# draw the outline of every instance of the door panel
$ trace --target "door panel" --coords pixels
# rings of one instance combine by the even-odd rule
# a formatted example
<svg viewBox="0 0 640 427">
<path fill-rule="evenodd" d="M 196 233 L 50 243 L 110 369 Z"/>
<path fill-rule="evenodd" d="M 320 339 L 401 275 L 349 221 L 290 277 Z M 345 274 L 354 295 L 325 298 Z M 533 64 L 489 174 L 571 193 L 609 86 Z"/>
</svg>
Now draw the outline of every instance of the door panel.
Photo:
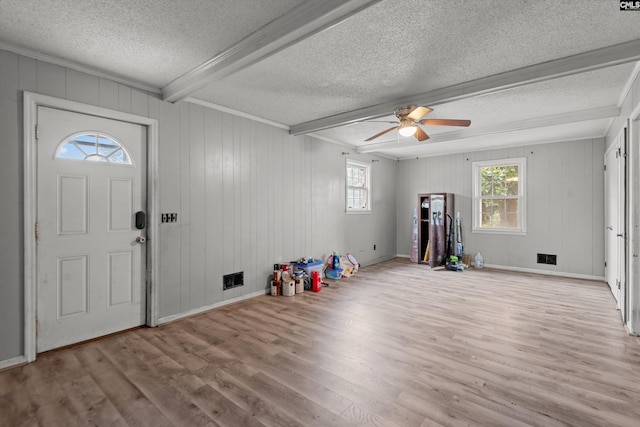
<svg viewBox="0 0 640 427">
<path fill-rule="evenodd" d="M 108 254 L 109 266 L 107 282 L 109 293 L 109 307 L 113 307 L 122 304 L 129 304 L 133 301 L 132 298 L 133 284 L 132 280 L 133 262 L 133 251 L 120 252 Z"/>
<path fill-rule="evenodd" d="M 131 219 L 130 214 L 133 210 L 132 204 L 134 199 L 133 190 L 133 183 L 131 179 L 109 179 L 109 193 L 107 202 L 108 206 L 109 218 L 109 232 L 126 231 L 131 230 Z"/>
<path fill-rule="evenodd" d="M 76 257 L 62 257 L 58 258 L 58 273 L 56 286 L 58 291 L 57 295 L 58 309 L 58 317 L 61 318 L 79 314 L 83 314 L 87 312 L 87 303 L 86 298 L 88 293 L 87 286 L 87 256 L 78 256 Z"/>
<path fill-rule="evenodd" d="M 58 215 L 58 235 L 71 234 L 87 234 L 87 208 L 88 204 L 87 195 L 87 176 L 58 176 L 58 201 L 57 205 Z"/>
<path fill-rule="evenodd" d="M 146 247 L 135 240 L 145 232 L 134 227 L 134 212 L 146 210 L 146 128 L 139 125 L 44 107 L 38 107 L 39 140 L 38 146 L 37 217 L 39 232 L 37 243 L 37 317 L 39 324 L 37 351 L 41 352 L 144 324 L 146 309 L 146 291 L 145 287 Z"/>
</svg>

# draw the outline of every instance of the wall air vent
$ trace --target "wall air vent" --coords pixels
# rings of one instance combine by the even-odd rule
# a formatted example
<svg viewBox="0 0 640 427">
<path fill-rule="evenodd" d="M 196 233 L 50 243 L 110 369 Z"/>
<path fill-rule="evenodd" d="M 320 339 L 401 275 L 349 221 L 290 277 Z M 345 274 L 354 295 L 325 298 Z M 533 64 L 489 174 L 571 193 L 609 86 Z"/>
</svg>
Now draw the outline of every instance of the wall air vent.
<svg viewBox="0 0 640 427">
<path fill-rule="evenodd" d="M 237 273 L 228 274 L 223 276 L 223 290 L 227 290 L 233 288 L 244 285 L 243 272 L 235 272 Z"/>
<path fill-rule="evenodd" d="M 538 264 L 542 264 L 557 265 L 557 255 L 553 254 L 542 254 L 538 253 L 537 256 L 537 262 Z"/>
</svg>

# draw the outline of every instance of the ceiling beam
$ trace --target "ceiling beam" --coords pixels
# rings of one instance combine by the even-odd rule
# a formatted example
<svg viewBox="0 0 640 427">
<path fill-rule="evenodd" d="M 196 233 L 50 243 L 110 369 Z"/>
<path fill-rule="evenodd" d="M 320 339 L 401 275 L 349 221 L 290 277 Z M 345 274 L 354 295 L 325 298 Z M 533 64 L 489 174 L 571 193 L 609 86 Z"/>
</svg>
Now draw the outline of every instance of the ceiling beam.
<svg viewBox="0 0 640 427">
<path fill-rule="evenodd" d="M 261 28 L 234 45 L 174 80 L 162 89 L 163 99 L 170 102 L 176 102 L 189 96 L 198 90 L 233 73 L 269 57 L 288 47 L 305 39 L 315 34 L 338 24 L 355 14 L 380 1 L 381 0 L 347 0 L 345 1 L 304 1 L 284 15 Z"/>
<path fill-rule="evenodd" d="M 446 132 L 434 135 L 426 142 L 419 142 L 413 138 L 403 138 L 399 141 L 394 141 L 371 144 L 361 146 L 356 150 L 358 154 L 371 153 L 389 148 L 398 149 L 427 144 L 436 143 L 454 140 L 458 140 L 494 134 L 527 130 L 543 127 L 553 126 L 585 121 L 603 119 L 620 116 L 620 108 L 616 106 L 602 107 L 559 114 L 515 121 L 504 123 L 499 123 L 487 126 L 470 128 L 457 131 Z"/>
<path fill-rule="evenodd" d="M 427 105 L 431 107 L 445 103 L 515 88 L 530 84 L 595 70 L 607 67 L 640 60 L 640 39 L 590 51 L 514 70 L 403 98 L 291 126 L 290 133 L 296 135 L 312 132 L 357 122 L 391 115 L 396 107 L 403 105 Z"/>
</svg>

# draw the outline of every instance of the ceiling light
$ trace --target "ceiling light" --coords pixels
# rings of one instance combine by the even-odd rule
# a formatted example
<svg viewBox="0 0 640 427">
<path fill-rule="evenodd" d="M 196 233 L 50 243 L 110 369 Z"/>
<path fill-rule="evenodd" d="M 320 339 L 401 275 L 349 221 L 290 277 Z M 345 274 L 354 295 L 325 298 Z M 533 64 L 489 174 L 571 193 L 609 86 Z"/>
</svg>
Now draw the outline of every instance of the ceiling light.
<svg viewBox="0 0 640 427">
<path fill-rule="evenodd" d="M 417 126 L 412 123 L 408 120 L 403 120 L 400 126 L 398 131 L 401 136 L 408 137 L 414 135 L 417 130 Z"/>
</svg>

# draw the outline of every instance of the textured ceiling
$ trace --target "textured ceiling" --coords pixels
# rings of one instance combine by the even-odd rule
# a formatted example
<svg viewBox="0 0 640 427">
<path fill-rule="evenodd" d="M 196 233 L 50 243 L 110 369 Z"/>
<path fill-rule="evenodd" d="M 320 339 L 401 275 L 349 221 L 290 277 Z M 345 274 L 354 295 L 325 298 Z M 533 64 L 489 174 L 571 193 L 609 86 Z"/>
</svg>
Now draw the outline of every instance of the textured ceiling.
<svg viewBox="0 0 640 427">
<path fill-rule="evenodd" d="M 12 45 L 95 68 L 102 71 L 161 88 L 176 78 L 241 40 L 252 32 L 284 14 L 304 0 L 154 0 L 0 0 L 0 40 Z"/>
<path fill-rule="evenodd" d="M 415 93 L 420 93 L 543 62 L 623 42 L 640 38 L 640 14 L 620 12 L 614 2 L 573 2 L 569 5 L 559 6 L 557 1 L 441 1 L 404 0 L 378 3 L 336 27 L 309 38 L 196 94 L 204 99 L 217 99 L 219 103 L 241 110 L 246 109 L 248 103 L 255 102 L 269 119 L 291 125 L 369 105 L 373 105 Z M 301 105 L 300 100 L 313 105 L 306 108 L 287 108 L 288 105 Z"/>
<path fill-rule="evenodd" d="M 480 127 L 499 126 L 504 123 L 554 116 L 570 112 L 588 110 L 604 106 L 615 106 L 619 100 L 621 92 L 636 64 L 630 63 L 556 79 L 444 104 L 438 106 L 426 117 L 433 118 L 470 119 L 473 125 L 469 130 Z M 363 122 L 317 132 L 327 138 L 338 140 L 357 146 L 367 145 L 362 137 L 363 127 L 369 132 L 369 137 L 393 125 L 387 123 Z M 460 129 L 443 126 L 422 126 L 430 136 Z M 390 133 L 375 139 L 376 143 L 398 140 L 396 133 Z M 396 121 L 396 117 L 392 114 L 375 120 L 386 121 Z"/>
<path fill-rule="evenodd" d="M 316 11 L 314 16 L 292 13 L 315 3 L 298 0 L 0 0 L 0 47 L 26 53 L 41 54 L 153 88 L 159 92 L 191 71 L 202 84 L 182 87 L 194 99 L 293 127 L 335 116 L 327 130 L 306 129 L 323 138 L 350 145 L 360 152 L 378 152 L 396 159 L 505 145 L 604 136 L 612 113 L 636 70 L 637 44 L 621 54 L 620 66 L 581 70 L 581 58 L 569 61 L 581 72 L 537 82 L 530 67 L 544 67 L 554 61 L 603 48 L 608 52 L 622 43 L 640 41 L 640 12 L 621 12 L 617 1 L 487 0 L 480 2 L 452 0 L 358 0 L 323 2 L 338 10 L 346 3 L 365 8 L 352 15 L 344 11 L 336 21 L 322 21 L 330 12 Z M 363 140 L 385 128 L 385 123 L 361 123 L 338 126 L 368 107 L 373 109 L 360 117 L 382 117 L 392 114 L 394 106 L 404 105 L 410 99 L 411 103 L 435 107 L 429 118 L 456 118 L 473 120 L 469 129 L 443 127 L 425 128 L 433 138 L 426 143 L 415 144 L 413 139 L 399 139 L 394 131 L 367 144 Z M 256 51 L 266 45 L 268 52 L 238 68 L 216 69 L 207 76 L 201 68 L 237 51 L 237 47 L 266 28 L 280 28 L 296 35 L 291 41 L 277 45 L 273 30 L 254 42 Z M 479 91 L 452 102 L 433 96 L 446 88 L 475 83 L 497 74 L 508 73 L 519 78 L 518 69 L 525 70 L 517 86 L 505 90 L 494 84 L 493 90 Z M 313 31 L 308 24 L 318 20 L 326 24 Z M 589 121 L 578 121 L 584 110 Z"/>
</svg>

